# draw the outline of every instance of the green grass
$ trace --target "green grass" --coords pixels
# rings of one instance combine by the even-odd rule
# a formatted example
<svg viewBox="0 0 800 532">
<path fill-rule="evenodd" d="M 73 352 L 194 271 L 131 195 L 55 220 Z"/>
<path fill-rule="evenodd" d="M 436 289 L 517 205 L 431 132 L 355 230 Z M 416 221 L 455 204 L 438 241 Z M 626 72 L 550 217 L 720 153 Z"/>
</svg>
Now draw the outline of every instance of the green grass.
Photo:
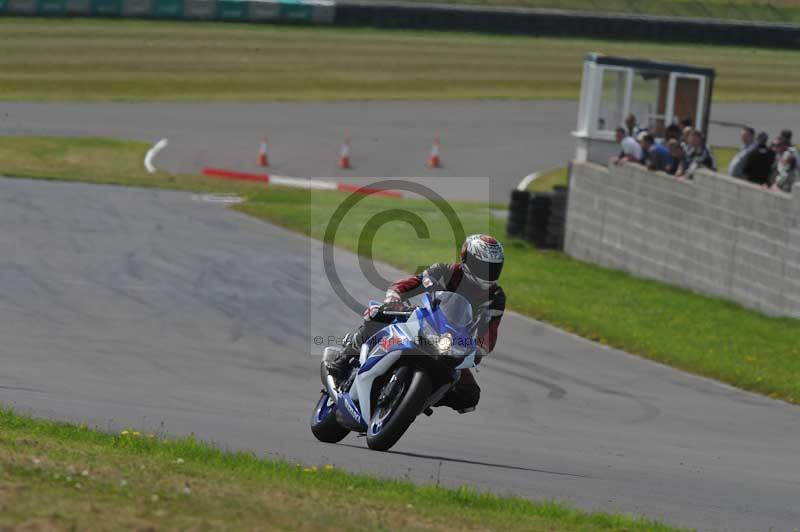
<svg viewBox="0 0 800 532">
<path fill-rule="evenodd" d="M 708 18 L 776 22 L 800 22 L 800 7 L 796 0 L 585 0 L 435 0 L 436 3 L 464 4 L 486 6 L 507 6 L 541 8 L 552 8 L 601 12 L 616 12 L 633 14 L 694 17 L 704 17 Z M 422 3 L 435 3 L 430 0 L 412 0 Z"/>
<path fill-rule="evenodd" d="M 557 186 L 566 186 L 568 181 L 568 172 L 566 167 L 560 167 L 545 171 L 535 180 L 528 185 L 528 190 L 532 192 L 550 192 Z"/>
<path fill-rule="evenodd" d="M 195 439 L 166 440 L 129 430 L 114 435 L 73 425 L 32 419 L 8 409 L 0 409 L 0 528 L 15 530 L 206 530 L 210 529 L 311 531 L 324 530 L 406 530 L 613 531 L 673 531 L 677 529 L 656 522 L 617 515 L 580 512 L 555 502 L 531 502 L 523 499 L 476 493 L 468 488 L 448 489 L 432 486 L 422 487 L 403 480 L 379 480 L 368 476 L 349 474 L 331 464 L 301 465 L 239 453 L 225 452 Z"/>
<path fill-rule="evenodd" d="M 800 320 L 768 317 L 735 304 L 574 260 L 561 253 L 536 250 L 518 239 L 506 243 L 507 261 L 502 280 L 510 308 L 588 338 L 698 374 L 713 378 L 800 405 Z M 333 213 L 346 195 L 338 193 L 301 191 L 227 182 L 199 177 L 162 174 L 151 176 L 138 168 L 148 145 L 140 142 L 93 139 L 2 138 L 0 145 L 0 174 L 204 191 L 235 192 L 248 199 L 236 209 L 319 239 Z M 387 224 L 377 233 L 373 257 L 410 271 L 433 262 L 456 259 L 452 236 L 436 207 L 423 201 L 403 200 L 402 206 L 420 216 L 433 229 L 429 239 L 422 241 L 409 237 L 408 226 Z M 396 199 L 369 197 L 344 218 L 335 244 L 354 251 L 365 222 L 378 212 L 398 206 Z M 453 203 L 468 233 L 489 231 L 504 236 L 504 221 L 490 216 L 488 206 L 471 203 Z M 94 165 L 115 153 L 114 163 L 99 171 Z"/>
<path fill-rule="evenodd" d="M 800 71 L 797 51 L 728 47 L 486 35 L 446 32 L 385 31 L 366 29 L 317 28 L 221 23 L 70 19 L 0 18 L 0 100 L 79 101 L 220 101 L 406 99 L 578 99 L 583 56 L 590 51 L 690 63 L 714 67 L 718 72 L 714 101 L 800 102 Z"/>
<path fill-rule="evenodd" d="M 740 148 L 712 146 L 712 151 L 716 160 L 717 166 L 719 172 L 726 173 L 731 160 L 739 150 Z"/>
</svg>

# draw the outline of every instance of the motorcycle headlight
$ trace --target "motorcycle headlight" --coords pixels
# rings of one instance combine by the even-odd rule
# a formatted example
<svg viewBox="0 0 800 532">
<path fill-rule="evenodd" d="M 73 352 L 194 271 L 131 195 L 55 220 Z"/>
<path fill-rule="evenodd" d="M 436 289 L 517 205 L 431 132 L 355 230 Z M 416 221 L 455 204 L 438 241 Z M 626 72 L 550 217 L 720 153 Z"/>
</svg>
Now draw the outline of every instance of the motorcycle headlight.
<svg viewBox="0 0 800 532">
<path fill-rule="evenodd" d="M 436 348 L 440 354 L 444 354 L 448 353 L 453 345 L 453 339 L 452 334 L 446 333 L 441 335 L 436 342 Z"/>
</svg>

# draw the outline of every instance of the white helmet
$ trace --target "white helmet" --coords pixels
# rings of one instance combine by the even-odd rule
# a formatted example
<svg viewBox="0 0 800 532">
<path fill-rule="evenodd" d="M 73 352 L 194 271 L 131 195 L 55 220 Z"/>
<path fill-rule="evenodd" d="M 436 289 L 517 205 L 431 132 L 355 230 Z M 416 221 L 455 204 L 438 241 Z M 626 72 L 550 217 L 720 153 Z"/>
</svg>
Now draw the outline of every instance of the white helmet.
<svg viewBox="0 0 800 532">
<path fill-rule="evenodd" d="M 483 234 L 475 234 L 467 237 L 462 245 L 461 254 L 462 271 L 465 277 L 482 288 L 489 289 L 495 285 L 500 276 L 504 261 L 504 251 L 502 246 L 494 237 Z"/>
</svg>

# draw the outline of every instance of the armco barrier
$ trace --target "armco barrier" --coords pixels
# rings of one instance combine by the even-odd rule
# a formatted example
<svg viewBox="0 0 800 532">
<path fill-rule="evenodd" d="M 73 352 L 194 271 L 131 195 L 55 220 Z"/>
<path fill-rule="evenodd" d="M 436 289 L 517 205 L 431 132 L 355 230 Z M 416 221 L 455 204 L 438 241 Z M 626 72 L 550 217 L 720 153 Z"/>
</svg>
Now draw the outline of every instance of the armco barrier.
<svg viewBox="0 0 800 532">
<path fill-rule="evenodd" d="M 386 2 L 373 3 L 352 1 L 337 2 L 335 23 L 339 25 L 423 29 L 441 29 L 501 33 L 589 37 L 622 40 L 646 40 L 751 45 L 795 48 L 800 46 L 800 26 L 678 17 L 640 16 L 625 14 L 581 12 L 552 9 L 497 8 Z"/>
<path fill-rule="evenodd" d="M 588 163 L 573 163 L 568 201 L 565 252 L 577 258 L 728 299 L 773 315 L 800 317 L 800 189 L 789 195 L 764 190 L 744 181 L 702 170 L 695 173 L 694 181 L 679 181 L 661 172 L 651 172 L 638 165 L 604 167 Z"/>
<path fill-rule="evenodd" d="M 332 24 L 335 17 L 335 2 L 328 0 L 0 0 L 0 14 L 35 16 L 86 16 L 169 19 L 212 20 L 243 22 L 277 22 L 315 24 Z"/>
</svg>

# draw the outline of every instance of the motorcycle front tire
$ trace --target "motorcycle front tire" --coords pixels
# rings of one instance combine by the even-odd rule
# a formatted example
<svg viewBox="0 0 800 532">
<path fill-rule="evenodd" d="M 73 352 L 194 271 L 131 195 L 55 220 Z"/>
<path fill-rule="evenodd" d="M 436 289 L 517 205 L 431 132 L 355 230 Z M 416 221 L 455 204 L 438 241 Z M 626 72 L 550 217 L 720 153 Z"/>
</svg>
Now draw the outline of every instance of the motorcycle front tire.
<svg viewBox="0 0 800 532">
<path fill-rule="evenodd" d="M 421 412 L 426 401 L 432 393 L 432 382 L 427 373 L 421 370 L 405 366 L 395 370 L 395 372 L 406 373 L 408 381 L 403 391 L 403 396 L 399 399 L 399 403 L 377 433 L 373 433 L 372 420 L 368 429 L 366 438 L 368 447 L 374 450 L 385 451 L 392 447 L 402 436 Z"/>
<path fill-rule="evenodd" d="M 322 392 L 321 396 L 313 412 L 310 424 L 311 430 L 315 437 L 320 441 L 328 443 L 337 443 L 343 439 L 349 434 L 350 430 L 341 426 L 337 421 L 336 416 L 336 405 L 331 402 L 327 392 Z"/>
</svg>

